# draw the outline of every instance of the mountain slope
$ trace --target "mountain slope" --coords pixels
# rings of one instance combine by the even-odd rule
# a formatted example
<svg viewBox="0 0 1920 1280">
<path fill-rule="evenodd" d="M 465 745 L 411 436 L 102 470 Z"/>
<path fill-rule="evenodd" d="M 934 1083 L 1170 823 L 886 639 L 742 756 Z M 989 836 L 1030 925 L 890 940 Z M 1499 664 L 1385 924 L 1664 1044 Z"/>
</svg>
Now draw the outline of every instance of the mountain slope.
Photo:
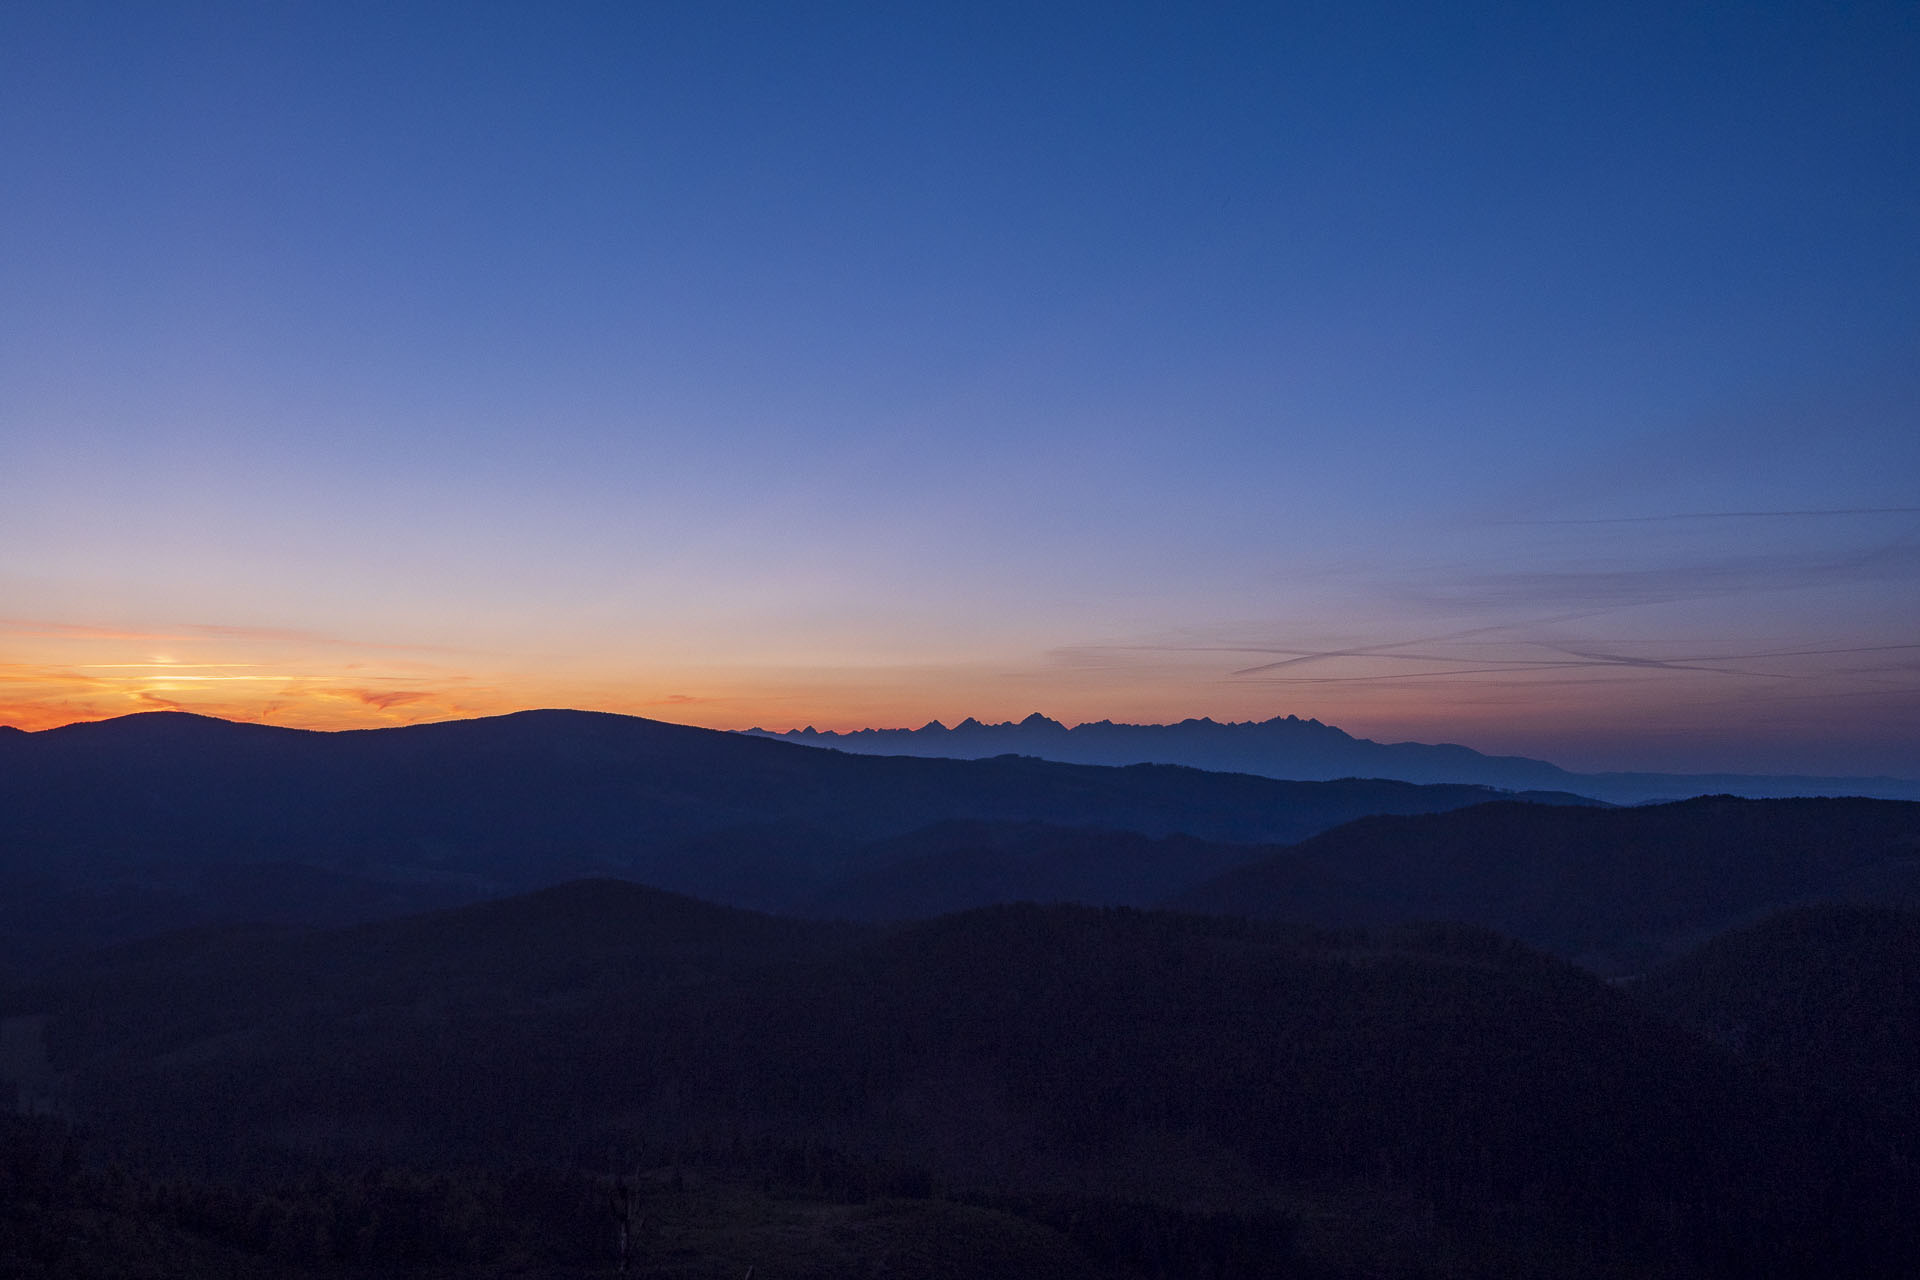
<svg viewBox="0 0 1920 1280">
<path fill-rule="evenodd" d="M 1920 1225 L 1913 1216 L 1912 1153 L 1920 1141 L 1920 958 L 1920 916 L 1909 911 L 1830 905 L 1792 910 L 1720 937 L 1643 977 L 1633 990 L 1646 1005 L 1726 1046 L 1770 1086 L 1780 1113 L 1808 1116 L 1830 1149 L 1877 1153 L 1852 1167 L 1837 1161 L 1817 1211 L 1871 1216 L 1888 1255 L 1920 1256 Z M 1887 1162 L 1907 1171 L 1905 1177 L 1887 1177 Z"/>
<path fill-rule="evenodd" d="M 1413 919 L 1458 920 L 1481 924 L 1609 971 L 1636 969 L 1649 958 L 1676 952 L 1719 930 L 1802 901 L 1856 898 L 1876 877 L 1910 865 L 1920 849 L 1920 804 L 1873 800 L 1752 800 L 1706 797 L 1667 805 L 1611 809 L 1492 804 L 1446 814 L 1368 818 L 1334 829 L 1171 900 L 1183 909 L 1244 914 L 1329 925 L 1366 924 Z"/>
<path fill-rule="evenodd" d="M 1496 794 L 1483 788 L 1380 782 L 1295 783 L 1167 766 L 1097 767 L 1010 757 L 975 761 L 866 757 L 629 717 L 587 712 L 544 711 L 402 728 L 320 734 L 159 712 L 0 739 L 0 931 L 22 959 L 48 947 L 133 936 L 159 926 L 262 917 L 319 923 L 462 901 L 593 875 L 614 875 L 757 907 L 787 906 L 828 881 L 859 870 L 865 846 L 943 821 L 1040 822 L 1231 842 L 1289 842 L 1368 812 L 1422 812 L 1482 802 Z M 307 890 L 233 889 L 229 868 L 266 863 L 323 871 L 333 877 L 328 914 L 307 913 Z"/>
<path fill-rule="evenodd" d="M 1034 823 L 1009 824 L 955 821 L 942 823 L 868 847 L 859 869 L 826 884 L 795 908 L 810 916 L 875 921 L 921 919 L 984 906 L 1022 902 L 1148 907 L 1238 866 L 1272 856 L 1276 846 L 1208 842 L 1181 835 L 1156 838 L 1092 827 L 1066 828 Z"/>
<path fill-rule="evenodd" d="M 1268 1260 L 1274 1274 L 1720 1274 L 1719 1261 L 1816 1252 L 1832 1225 L 1782 1217 L 1773 1198 L 1789 1134 L 1745 1092 L 1730 1060 L 1582 972 L 1475 929 L 1426 929 L 1334 938 L 1240 921 L 1088 908 L 995 907 L 883 933 L 760 917 L 598 881 L 462 910 L 318 935 L 228 935 L 162 940 L 98 959 L 15 999 L 15 1009 L 47 1015 L 49 1048 L 77 1112 L 131 1156 L 227 1170 L 356 1167 L 369 1160 L 493 1164 L 639 1149 L 818 1154 L 826 1142 L 855 1158 L 919 1169 L 952 1192 L 1002 1199 L 1073 1193 L 1192 1210 L 1284 1209 L 1316 1224 L 1300 1244 L 1319 1269 Z"/>
<path fill-rule="evenodd" d="M 1855 1105 L 1867 1101 L 1861 1118 L 1886 1134 L 1920 1138 L 1920 989 L 1920 913 L 1869 907 L 1829 905 L 1796 909 L 1720 937 L 1643 977 L 1635 988 L 1642 999 L 1777 1074 L 1796 1089 L 1825 1099 L 1843 1095 Z"/>
</svg>

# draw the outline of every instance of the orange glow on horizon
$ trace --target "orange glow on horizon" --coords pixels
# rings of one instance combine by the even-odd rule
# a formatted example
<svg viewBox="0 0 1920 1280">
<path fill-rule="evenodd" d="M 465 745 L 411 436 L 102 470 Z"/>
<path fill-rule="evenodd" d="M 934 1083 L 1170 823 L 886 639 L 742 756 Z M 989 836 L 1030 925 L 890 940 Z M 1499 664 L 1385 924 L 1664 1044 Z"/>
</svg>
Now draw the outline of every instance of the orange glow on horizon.
<svg viewBox="0 0 1920 1280">
<path fill-rule="evenodd" d="M 1368 656 L 1333 655 L 1316 668 L 1326 678 L 1236 678 L 1232 659 L 1178 654 L 1122 663 L 1063 661 L 1048 651 L 986 660 L 848 661 L 835 665 L 620 654 L 519 654 L 403 644 L 361 643 L 313 633 L 242 627 L 117 628 L 0 620 L 0 725 L 32 731 L 156 710 L 178 710 L 232 720 L 330 732 L 495 716 L 535 708 L 573 708 L 624 714 L 719 730 L 917 728 L 931 721 L 1018 721 L 1036 712 L 1071 726 L 1099 720 L 1152 725 L 1208 716 L 1217 721 L 1260 721 L 1291 714 L 1378 741 L 1453 742 L 1493 754 L 1526 755 L 1580 768 L 1650 768 L 1658 759 L 1702 761 L 1696 770 L 1732 769 L 1745 746 L 1815 741 L 1844 715 L 1894 744 L 1910 740 L 1908 707 L 1876 687 L 1839 684 L 1823 699 L 1696 672 L 1616 664 L 1568 673 L 1558 667 L 1383 675 Z M 1713 732 L 1701 730 L 1701 715 L 1715 716 Z"/>
<path fill-rule="evenodd" d="M 712 689 L 704 693 L 650 691 L 638 678 L 534 678 L 435 670 L 399 671 L 345 664 L 324 672 L 215 662 L 126 663 L 0 665 L 0 723 L 30 731 L 148 711 L 179 710 L 226 719 L 316 730 L 362 729 L 499 715 L 533 708 L 564 707 L 612 712 L 718 729 L 814 729 L 843 732 L 866 728 L 917 728 L 935 719 L 951 726 L 970 716 L 989 723 L 1019 720 L 1036 711 L 1070 726 L 1105 719 L 1135 723 L 1168 723 L 1207 715 L 1217 720 L 1261 720 L 1290 714 L 1322 720 L 1360 736 L 1454 740 L 1521 719 L 1513 706 L 1452 705 L 1428 691 L 1373 690 L 1336 708 L 1328 696 L 1294 699 L 1291 705 L 1213 680 L 1170 681 L 1148 689 L 1117 682 L 997 678 L 970 671 L 833 672 L 709 672 L 706 679 L 678 679 L 667 687 Z"/>
<path fill-rule="evenodd" d="M 1211 715 L 1217 719 L 1263 719 L 1289 713 L 1330 718 L 1323 708 L 1259 706 L 1243 692 L 1211 682 L 1174 681 L 1148 689 L 1105 681 L 935 668 L 683 672 L 657 682 L 600 673 L 538 677 L 363 662 L 209 661 L 197 653 L 192 659 L 0 664 L 0 723 L 30 731 L 154 710 L 179 710 L 234 720 L 318 730 L 357 729 L 489 716 L 542 707 L 569 707 L 627 714 L 718 729 L 816 729 L 915 728 L 937 719 L 950 726 L 970 716 L 989 722 L 1019 720 L 1036 711 L 1070 725 L 1104 719 L 1149 723 Z"/>
</svg>

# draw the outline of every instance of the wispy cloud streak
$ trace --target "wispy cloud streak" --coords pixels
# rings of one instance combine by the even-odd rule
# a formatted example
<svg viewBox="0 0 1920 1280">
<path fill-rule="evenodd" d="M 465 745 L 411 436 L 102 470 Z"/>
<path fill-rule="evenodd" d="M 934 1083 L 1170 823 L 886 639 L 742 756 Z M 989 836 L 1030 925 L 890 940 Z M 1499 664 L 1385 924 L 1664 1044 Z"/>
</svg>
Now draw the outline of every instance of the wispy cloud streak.
<svg viewBox="0 0 1920 1280">
<path fill-rule="evenodd" d="M 1819 508 L 1776 510 L 1671 513 L 1654 515 L 1582 518 L 1545 518 L 1492 520 L 1488 523 L 1498 526 L 1592 526 L 1646 524 L 1699 521 L 1836 518 L 1883 515 L 1920 515 L 1920 507 L 1895 506 L 1890 507 Z"/>
<path fill-rule="evenodd" d="M 197 623 L 155 628 L 121 627 L 43 619 L 0 617 L 0 630 L 19 637 L 70 641 L 141 642 L 178 644 L 210 640 L 254 644 L 274 644 L 385 652 L 454 653 L 467 652 L 459 647 L 355 639 L 322 632 L 296 629 Z"/>
</svg>

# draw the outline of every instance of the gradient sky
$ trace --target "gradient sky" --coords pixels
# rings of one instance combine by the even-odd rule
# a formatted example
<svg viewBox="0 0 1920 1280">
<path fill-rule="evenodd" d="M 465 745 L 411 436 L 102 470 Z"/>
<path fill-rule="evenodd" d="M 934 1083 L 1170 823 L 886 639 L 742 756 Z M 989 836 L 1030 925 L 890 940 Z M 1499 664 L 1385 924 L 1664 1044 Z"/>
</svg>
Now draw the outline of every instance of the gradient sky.
<svg viewBox="0 0 1920 1280">
<path fill-rule="evenodd" d="M 1456 741 L 1583 766 L 1920 774 L 1920 9 L 1906 3 L 1380 5 L 87 4 L 0 4 L 0 722 L 31 728 L 161 706 L 330 728 L 573 704 L 719 727 L 854 727 L 1046 713 L 1066 721 L 1315 716 L 1370 737 Z"/>
</svg>

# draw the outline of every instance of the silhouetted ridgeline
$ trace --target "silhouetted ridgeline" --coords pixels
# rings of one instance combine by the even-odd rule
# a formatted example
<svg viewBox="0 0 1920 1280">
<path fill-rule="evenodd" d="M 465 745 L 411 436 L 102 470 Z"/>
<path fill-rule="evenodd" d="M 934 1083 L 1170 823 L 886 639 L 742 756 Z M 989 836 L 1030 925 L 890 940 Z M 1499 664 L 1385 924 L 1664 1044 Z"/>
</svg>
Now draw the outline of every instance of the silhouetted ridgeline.
<svg viewBox="0 0 1920 1280">
<path fill-rule="evenodd" d="M 1351 777 L 1388 778 L 1424 783 L 1470 783 L 1509 789 L 1570 792 L 1614 803 L 1631 804 L 1709 794 L 1733 794 L 1751 797 L 1858 796 L 1920 800 L 1920 779 L 1711 774 L 1573 773 L 1541 760 L 1513 756 L 1490 756 L 1457 744 L 1383 743 L 1353 736 L 1321 721 L 1287 716 L 1260 722 L 1217 722 L 1205 717 L 1167 725 L 1134 725 L 1100 721 L 1071 727 L 1036 713 L 1017 723 L 985 724 L 970 718 L 951 728 L 935 721 L 919 729 L 864 729 L 843 733 L 805 729 L 778 733 L 754 728 L 749 734 L 860 753 L 974 759 L 1012 752 L 1065 762 L 1117 765 L 1151 762 L 1303 780 Z"/>
<path fill-rule="evenodd" d="M 1428 812 L 1494 799 L 1487 788 L 1360 780 L 1302 784 L 1168 766 L 1092 767 L 1018 758 L 962 761 L 864 757 L 610 714 L 546 711 L 404 728 L 320 734 L 161 712 L 0 738 L 0 939 L 16 964 L 58 950 L 221 919 L 337 924 L 509 893 L 588 875 L 614 875 L 741 905 L 779 909 L 821 902 L 831 886 L 899 855 L 884 843 L 945 821 L 1099 827 L 1159 840 L 1179 833 L 1210 844 L 1285 844 L 1369 812 Z M 1123 901 L 1150 901 L 1176 887 L 1163 876 Z M 1187 884 L 1222 868 L 1216 857 L 1196 863 Z"/>
<path fill-rule="evenodd" d="M 1004 901 L 1060 901 L 1250 913 L 1320 925 L 1438 919 L 1480 922 L 1610 972 L 1630 971 L 1768 911 L 1806 901 L 1903 902 L 1920 888 L 1920 806 L 1893 801 L 1707 799 L 1627 810 L 1591 807 L 1561 793 L 1527 793 L 1549 803 L 1516 804 L 1485 788 L 1358 780 L 1298 783 L 1170 766 L 1087 767 L 1012 756 L 973 761 L 858 756 L 619 716 L 544 712 L 402 729 L 320 734 L 159 713 L 0 740 L 0 945 L 16 968 L 88 945 L 221 920 L 329 926 L 484 898 L 586 875 L 612 875 L 735 905 L 826 917 L 905 920 Z"/>
<path fill-rule="evenodd" d="M 1611 809 L 1492 804 L 1435 816 L 1366 818 L 1332 830 L 1170 899 L 1177 907 L 1339 925 L 1430 919 L 1472 921 L 1611 972 L 1631 972 L 1684 950 L 1716 932 L 1795 904 L 1819 901 L 1913 901 L 1920 886 L 1920 804 L 1862 799 L 1743 800 L 1731 797 L 1705 797 L 1667 805 Z"/>
</svg>

